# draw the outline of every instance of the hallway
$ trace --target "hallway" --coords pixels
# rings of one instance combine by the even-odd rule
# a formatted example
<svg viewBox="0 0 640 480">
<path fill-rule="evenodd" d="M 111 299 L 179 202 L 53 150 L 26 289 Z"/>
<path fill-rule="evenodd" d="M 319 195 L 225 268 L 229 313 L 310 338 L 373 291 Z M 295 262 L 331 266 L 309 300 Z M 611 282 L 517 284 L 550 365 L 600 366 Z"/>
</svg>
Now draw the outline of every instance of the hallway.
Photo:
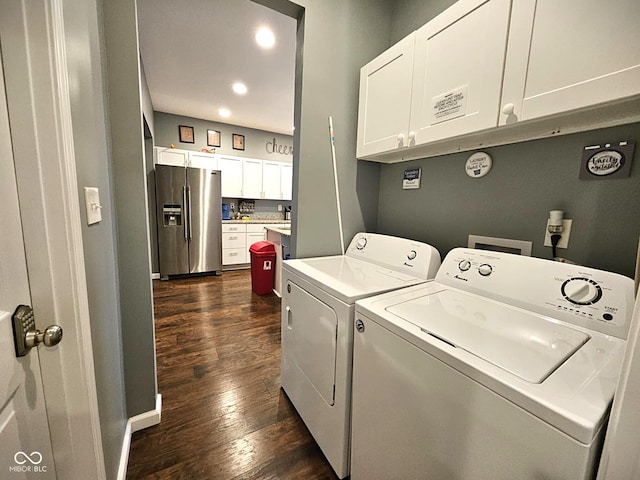
<svg viewBox="0 0 640 480">
<path fill-rule="evenodd" d="M 132 438 L 127 476 L 127 480 L 150 479 L 303 479 L 307 480 L 337 478 L 294 409 L 280 388 L 280 299 L 274 295 L 259 296 L 252 293 L 249 270 L 225 272 L 222 276 L 197 277 L 153 282 L 155 309 L 158 386 L 163 402 L 161 424 L 135 433 Z"/>
</svg>

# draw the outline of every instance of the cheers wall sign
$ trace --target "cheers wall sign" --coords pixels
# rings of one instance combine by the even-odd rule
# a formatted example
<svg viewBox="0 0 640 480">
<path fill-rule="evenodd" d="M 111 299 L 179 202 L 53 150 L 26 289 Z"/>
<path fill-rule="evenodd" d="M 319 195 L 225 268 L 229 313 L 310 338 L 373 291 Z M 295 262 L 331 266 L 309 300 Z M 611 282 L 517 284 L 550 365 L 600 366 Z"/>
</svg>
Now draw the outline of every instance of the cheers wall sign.
<svg viewBox="0 0 640 480">
<path fill-rule="evenodd" d="M 266 143 L 266 152 L 269 154 L 293 155 L 293 145 L 285 145 L 277 141 L 275 137 Z"/>
</svg>

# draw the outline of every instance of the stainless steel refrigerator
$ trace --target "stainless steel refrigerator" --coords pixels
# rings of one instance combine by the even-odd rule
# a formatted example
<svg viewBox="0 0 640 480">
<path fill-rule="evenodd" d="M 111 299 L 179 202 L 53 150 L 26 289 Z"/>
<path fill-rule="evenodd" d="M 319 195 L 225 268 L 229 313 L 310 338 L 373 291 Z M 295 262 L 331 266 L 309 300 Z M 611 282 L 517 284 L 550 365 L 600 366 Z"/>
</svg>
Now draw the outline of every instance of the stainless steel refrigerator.
<svg viewBox="0 0 640 480">
<path fill-rule="evenodd" d="M 169 275 L 189 274 L 211 272 L 218 274 L 222 272 L 221 219 L 221 172 L 217 170 L 156 165 L 156 191 L 158 230 L 159 266 L 161 279 L 167 279 Z"/>
</svg>

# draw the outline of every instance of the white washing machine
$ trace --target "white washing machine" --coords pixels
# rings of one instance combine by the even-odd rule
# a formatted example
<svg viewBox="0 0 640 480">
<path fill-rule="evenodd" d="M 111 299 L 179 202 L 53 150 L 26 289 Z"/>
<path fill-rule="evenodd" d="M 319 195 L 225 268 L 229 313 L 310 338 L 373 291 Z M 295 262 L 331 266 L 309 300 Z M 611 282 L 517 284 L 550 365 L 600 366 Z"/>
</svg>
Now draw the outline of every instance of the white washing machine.
<svg viewBox="0 0 640 480">
<path fill-rule="evenodd" d="M 434 277 L 440 265 L 440 255 L 435 248 L 425 243 L 377 234 L 359 233 L 353 238 L 345 255 L 283 261 L 282 270 L 282 379 L 282 386 L 338 476 L 343 479 L 349 472 L 349 441 L 353 328 L 355 301 L 373 295 L 421 283 Z"/>
<path fill-rule="evenodd" d="M 593 479 L 625 347 L 634 298 L 633 280 L 610 272 L 534 258 L 470 249 L 454 249 L 447 255 L 434 281 L 356 302 L 353 370 L 351 480 L 467 479 L 471 480 L 574 479 Z"/>
</svg>

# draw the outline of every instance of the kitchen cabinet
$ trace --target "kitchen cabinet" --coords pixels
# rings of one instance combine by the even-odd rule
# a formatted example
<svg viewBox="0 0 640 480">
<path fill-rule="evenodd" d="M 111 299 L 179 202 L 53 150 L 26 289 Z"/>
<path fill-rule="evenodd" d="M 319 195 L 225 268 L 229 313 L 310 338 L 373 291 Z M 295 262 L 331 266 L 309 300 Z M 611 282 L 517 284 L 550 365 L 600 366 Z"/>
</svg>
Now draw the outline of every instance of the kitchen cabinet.
<svg viewBox="0 0 640 480">
<path fill-rule="evenodd" d="M 532 0 L 524 2 L 509 0 L 460 0 L 435 18 L 366 65 L 361 70 L 357 149 L 357 158 L 393 162 L 622 124 L 640 120 L 640 49 L 636 48 L 640 41 L 640 11 L 635 0 L 620 0 L 614 4 L 592 0 Z M 412 87 L 407 95 L 407 81 Z"/>
<path fill-rule="evenodd" d="M 246 243 L 248 250 L 253 244 L 257 242 L 266 240 L 266 233 L 265 224 L 247 224 Z M 247 259 L 250 261 L 250 258 Z"/>
<path fill-rule="evenodd" d="M 263 162 L 259 160 L 245 158 L 242 161 L 242 198 L 258 199 L 263 198 L 263 191 L 262 187 L 263 179 Z"/>
<path fill-rule="evenodd" d="M 242 158 L 222 155 L 218 156 L 218 168 L 222 173 L 222 197 L 229 198 L 243 198 L 243 165 Z"/>
<path fill-rule="evenodd" d="M 513 2 L 512 22 L 507 53 L 500 125 L 520 121 L 534 119 L 604 103 L 640 94 L 640 29 L 640 9 L 636 0 L 619 0 L 613 3 L 594 0 L 538 0 L 525 2 Z"/>
<path fill-rule="evenodd" d="M 188 166 L 193 168 L 214 169 L 218 169 L 218 164 L 217 155 L 209 153 L 203 152 L 198 152 L 190 151 L 189 154 Z"/>
<path fill-rule="evenodd" d="M 283 194 L 281 186 L 281 168 L 285 165 L 279 162 L 263 161 L 262 170 L 262 190 L 264 199 L 269 199 L 278 200 L 283 198 Z"/>
<path fill-rule="evenodd" d="M 247 224 L 232 224 L 222 223 L 222 238 L 223 266 L 228 266 L 232 265 L 245 264 L 249 261 L 246 240 Z"/>
<path fill-rule="evenodd" d="M 154 164 L 156 164 L 185 167 L 188 166 L 189 156 L 189 151 L 185 150 L 174 149 L 163 147 L 154 147 Z"/>
<path fill-rule="evenodd" d="M 412 101 L 409 129 L 415 137 L 415 145 L 496 127 L 501 97 L 501 90 L 511 4 L 511 0 L 464 0 L 457 3 L 416 31 L 414 58 Z"/>
<path fill-rule="evenodd" d="M 280 182 L 282 194 L 281 198 L 284 200 L 292 200 L 292 194 L 293 172 L 293 164 L 288 164 L 282 163 L 280 172 L 281 178 L 281 182 Z"/>
<path fill-rule="evenodd" d="M 286 227 L 290 228 L 290 224 L 250 223 L 222 223 L 222 231 L 223 266 L 233 266 L 250 264 L 250 256 L 249 249 L 252 244 L 257 242 L 267 240 L 267 228 L 281 228 Z"/>
<path fill-rule="evenodd" d="M 414 56 L 415 31 L 360 69 L 359 109 L 357 137 L 357 157 L 364 157 L 377 153 L 406 147 L 414 140 L 409 137 L 409 122 L 411 103 L 412 76 Z"/>
</svg>

